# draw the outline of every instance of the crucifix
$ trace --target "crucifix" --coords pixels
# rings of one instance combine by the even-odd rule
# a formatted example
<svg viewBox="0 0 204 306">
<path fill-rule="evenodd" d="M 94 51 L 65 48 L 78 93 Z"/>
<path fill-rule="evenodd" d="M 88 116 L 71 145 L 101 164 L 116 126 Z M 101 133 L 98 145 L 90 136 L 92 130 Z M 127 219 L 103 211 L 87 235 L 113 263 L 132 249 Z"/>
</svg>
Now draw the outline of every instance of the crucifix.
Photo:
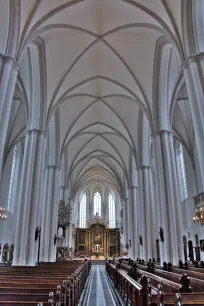
<svg viewBox="0 0 204 306">
<path fill-rule="evenodd" d="M 95 244 L 97 245 L 95 246 L 97 253 L 99 250 L 99 246 L 100 248 L 99 244 Z"/>
</svg>

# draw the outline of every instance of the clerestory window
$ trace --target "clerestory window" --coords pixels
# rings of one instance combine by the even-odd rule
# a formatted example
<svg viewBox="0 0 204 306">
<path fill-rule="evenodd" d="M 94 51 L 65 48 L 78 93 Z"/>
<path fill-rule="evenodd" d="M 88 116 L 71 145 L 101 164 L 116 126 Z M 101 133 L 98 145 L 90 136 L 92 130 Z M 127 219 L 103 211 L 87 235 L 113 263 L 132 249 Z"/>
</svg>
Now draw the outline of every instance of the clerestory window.
<svg viewBox="0 0 204 306">
<path fill-rule="evenodd" d="M 185 163 L 184 158 L 183 147 L 181 143 L 180 142 L 179 149 L 179 164 L 180 168 L 181 184 L 181 200 L 186 200 L 188 198 L 188 194 L 187 183 L 186 176 Z"/>
<path fill-rule="evenodd" d="M 98 214 L 101 218 L 101 196 L 99 192 L 96 192 L 94 196 L 94 215 Z"/>
</svg>

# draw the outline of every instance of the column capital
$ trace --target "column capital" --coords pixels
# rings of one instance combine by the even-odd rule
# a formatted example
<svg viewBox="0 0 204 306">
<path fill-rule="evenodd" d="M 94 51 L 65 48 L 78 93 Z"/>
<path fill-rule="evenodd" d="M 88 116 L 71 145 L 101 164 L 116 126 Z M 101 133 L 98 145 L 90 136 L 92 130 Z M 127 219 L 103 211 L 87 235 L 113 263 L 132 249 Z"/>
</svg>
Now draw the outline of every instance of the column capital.
<svg viewBox="0 0 204 306">
<path fill-rule="evenodd" d="M 181 68 L 183 70 L 188 69 L 190 64 L 194 63 L 198 63 L 202 60 L 204 59 L 204 52 L 202 52 L 195 54 L 191 55 L 188 57 L 186 59 L 183 63 L 182 61 Z"/>
<path fill-rule="evenodd" d="M 143 165 L 139 167 L 139 170 L 147 169 L 151 169 L 151 166 L 149 165 Z"/>
<path fill-rule="evenodd" d="M 159 130 L 151 134 L 150 137 L 153 138 L 159 135 L 167 134 L 170 135 L 174 135 L 174 132 L 170 130 L 168 130 L 162 129 L 164 130 Z"/>
<path fill-rule="evenodd" d="M 39 135 L 44 135 L 46 138 L 48 134 L 46 133 L 45 132 L 45 131 L 38 129 L 32 129 L 30 130 L 26 130 L 24 133 L 25 136 L 35 134 L 41 136 Z"/>
<path fill-rule="evenodd" d="M 44 168 L 47 169 L 59 170 L 60 168 L 58 166 L 54 165 L 48 165 Z"/>
<path fill-rule="evenodd" d="M 18 63 L 16 59 L 11 56 L 0 53 L 0 56 L 4 59 L 5 63 L 12 65 L 15 70 L 19 71 L 21 66 L 20 67 L 20 63 Z"/>
<path fill-rule="evenodd" d="M 133 185 L 134 186 L 130 186 L 129 189 L 132 190 L 137 189 L 137 186 Z"/>
<path fill-rule="evenodd" d="M 59 188 L 65 190 L 65 186 L 59 186 Z"/>
</svg>

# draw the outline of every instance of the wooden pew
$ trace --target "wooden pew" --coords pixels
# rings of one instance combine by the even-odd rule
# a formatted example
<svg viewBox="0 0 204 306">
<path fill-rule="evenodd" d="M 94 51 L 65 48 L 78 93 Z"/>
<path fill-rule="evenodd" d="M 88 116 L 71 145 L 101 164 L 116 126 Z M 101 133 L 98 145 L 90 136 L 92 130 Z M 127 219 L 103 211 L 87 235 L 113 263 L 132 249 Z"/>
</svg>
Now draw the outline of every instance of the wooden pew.
<svg viewBox="0 0 204 306">
<path fill-rule="evenodd" d="M 45 264 L 45 267 L 43 264 L 37 267 L 4 267 L 6 266 L 0 267 L 0 305 L 36 305 L 41 302 L 43 302 L 43 305 L 48 305 L 48 300 L 49 292 L 54 290 L 58 284 L 62 282 L 78 268 L 82 265 L 82 261 L 74 261 L 76 262 L 55 263 Z"/>
<path fill-rule="evenodd" d="M 48 304 L 52 306 L 58 305 L 59 306 L 65 305 L 68 306 L 73 306 L 78 305 L 79 300 L 83 290 L 91 268 L 91 261 L 89 260 L 85 261 L 83 265 L 81 266 L 65 280 L 64 280 L 62 284 L 57 286 L 57 288 L 56 293 L 52 292 L 50 292 L 49 297 Z"/>
<path fill-rule="evenodd" d="M 152 286 L 156 289 L 158 286 L 162 284 L 162 287 L 166 294 L 167 293 L 174 293 L 179 292 L 182 286 L 182 285 L 165 279 L 156 275 L 154 275 L 146 271 L 144 272 L 143 270 L 137 269 L 137 278 L 133 278 L 136 280 L 140 279 L 143 276 L 141 275 L 146 275 L 150 281 Z M 122 263 L 120 265 L 120 269 L 127 271 L 127 272 L 130 276 L 131 268 L 131 267 L 126 264 Z"/>
<path fill-rule="evenodd" d="M 148 305 L 166 306 L 166 305 L 181 306 L 187 306 L 185 305 L 192 306 L 200 306 L 204 305 L 204 293 L 193 293 L 173 294 L 167 294 L 162 291 L 162 290 L 163 289 L 159 290 L 157 295 L 152 295 L 150 298 L 150 304 Z"/>
<path fill-rule="evenodd" d="M 140 282 L 140 283 L 134 280 L 123 271 L 116 268 L 116 266 L 107 261 L 106 264 L 106 270 L 109 276 L 112 280 L 116 289 L 119 291 L 127 305 L 136 306 L 145 306 L 149 305 L 148 285 L 148 281 L 146 276 L 143 276 Z"/>
<path fill-rule="evenodd" d="M 150 280 L 151 288 L 148 293 L 149 297 L 148 305 L 155 306 L 155 305 L 160 306 L 172 305 L 176 306 L 187 305 L 192 306 L 196 305 L 199 306 L 204 305 L 204 292 L 200 293 L 181 293 L 183 294 L 177 293 L 170 293 L 165 290 L 166 289 L 163 283 L 161 283 L 158 287 L 158 284 L 152 282 L 155 276 L 158 281 L 157 276 L 156 276 L 146 271 L 144 271 L 147 267 L 143 266 L 143 270 L 138 269 L 137 273 L 139 278 L 144 272 L 145 274 L 148 278 Z M 121 268 L 126 269 L 126 274 L 129 270 L 130 272 L 131 267 L 127 265 L 124 261 L 121 265 Z M 164 282 L 164 278 L 161 278 L 161 281 Z M 167 271 L 163 271 L 161 272 L 165 272 Z M 169 273 L 171 272 L 166 272 Z M 153 288 L 154 290 L 151 289 Z"/>
</svg>

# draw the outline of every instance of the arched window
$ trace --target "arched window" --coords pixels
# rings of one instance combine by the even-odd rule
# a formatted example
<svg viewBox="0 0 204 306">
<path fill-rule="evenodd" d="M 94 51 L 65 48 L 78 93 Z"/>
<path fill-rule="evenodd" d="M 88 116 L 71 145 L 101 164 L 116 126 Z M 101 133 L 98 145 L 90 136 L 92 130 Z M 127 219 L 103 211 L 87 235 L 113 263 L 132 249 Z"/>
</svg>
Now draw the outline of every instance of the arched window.
<svg viewBox="0 0 204 306">
<path fill-rule="evenodd" d="M 109 228 L 115 228 L 116 226 L 115 210 L 115 202 L 111 193 L 109 193 Z"/>
<path fill-rule="evenodd" d="M 80 220 L 79 224 L 80 228 L 86 228 L 86 193 L 84 193 L 80 202 Z"/>
<path fill-rule="evenodd" d="M 101 196 L 99 192 L 96 192 L 94 196 L 94 214 L 95 216 L 98 212 L 98 214 L 101 218 Z"/>
<path fill-rule="evenodd" d="M 11 211 L 11 203 L 13 191 L 13 186 L 15 174 L 16 165 L 17 153 L 17 147 L 15 144 L 13 155 L 12 165 L 11 172 L 9 188 L 8 199 L 7 210 L 10 211 Z"/>
<path fill-rule="evenodd" d="M 179 149 L 179 164 L 180 168 L 181 182 L 181 200 L 185 201 L 188 197 L 187 183 L 186 178 L 185 164 L 184 159 L 183 148 L 181 143 L 180 142 Z"/>
</svg>

